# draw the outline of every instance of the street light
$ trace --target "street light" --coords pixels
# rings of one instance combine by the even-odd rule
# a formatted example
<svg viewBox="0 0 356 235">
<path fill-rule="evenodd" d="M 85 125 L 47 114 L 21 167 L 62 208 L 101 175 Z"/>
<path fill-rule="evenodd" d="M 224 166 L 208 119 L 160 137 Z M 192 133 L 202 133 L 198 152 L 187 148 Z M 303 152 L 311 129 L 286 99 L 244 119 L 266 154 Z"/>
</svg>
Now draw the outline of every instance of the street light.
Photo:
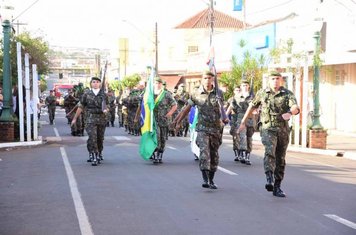
<svg viewBox="0 0 356 235">
<path fill-rule="evenodd" d="M 3 31 L 3 103 L 2 114 L 0 117 L 0 122 L 13 122 L 14 120 L 11 110 L 12 90 L 12 86 L 10 70 L 10 40 L 12 11 L 14 8 L 9 3 L 9 1 L 3 0 L 0 9 L 2 21 Z"/>
<path fill-rule="evenodd" d="M 320 118 L 319 120 L 320 115 L 320 111 L 319 92 L 319 87 L 320 67 L 320 31 L 316 31 L 314 35 L 314 37 L 316 41 L 315 51 L 313 61 L 314 72 L 313 79 L 313 101 L 314 105 L 313 116 L 313 121 L 311 129 L 315 130 L 322 129 L 323 129 L 322 125 L 320 123 Z"/>
</svg>

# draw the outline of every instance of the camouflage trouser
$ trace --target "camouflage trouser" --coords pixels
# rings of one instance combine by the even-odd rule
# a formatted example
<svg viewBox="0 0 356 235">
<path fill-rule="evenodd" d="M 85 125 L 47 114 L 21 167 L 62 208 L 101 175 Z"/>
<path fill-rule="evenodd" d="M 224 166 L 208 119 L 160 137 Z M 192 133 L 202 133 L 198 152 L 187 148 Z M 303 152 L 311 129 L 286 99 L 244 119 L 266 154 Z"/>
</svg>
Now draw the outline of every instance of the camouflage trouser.
<svg viewBox="0 0 356 235">
<path fill-rule="evenodd" d="M 200 150 L 200 158 L 199 156 L 200 161 L 199 164 L 200 170 L 209 170 L 212 172 L 216 172 L 218 166 L 219 160 L 219 158 L 218 149 L 221 144 L 222 140 L 222 134 L 219 132 L 214 133 L 198 132 L 196 142 Z"/>
<path fill-rule="evenodd" d="M 55 113 L 56 107 L 48 107 L 49 122 L 50 120 L 51 124 L 54 120 L 55 118 Z"/>
<path fill-rule="evenodd" d="M 88 135 L 87 146 L 88 152 L 91 153 L 97 153 L 102 152 L 103 148 L 103 144 L 105 131 L 106 126 L 105 124 L 101 124 L 87 123 L 86 126 L 86 131 Z"/>
<path fill-rule="evenodd" d="M 246 133 L 247 147 L 247 151 L 248 153 L 252 152 L 252 137 L 254 133 L 255 130 L 254 127 L 247 126 L 246 129 Z"/>
<path fill-rule="evenodd" d="M 264 172 L 273 171 L 275 178 L 275 180 L 280 182 L 283 180 L 285 168 L 285 158 L 287 149 L 289 142 L 289 133 L 290 135 L 289 127 L 284 127 L 282 128 L 278 128 L 278 130 L 262 129 L 261 134 L 263 144 L 265 148 L 264 161 Z"/>
<path fill-rule="evenodd" d="M 239 128 L 239 124 L 234 130 L 232 133 L 233 141 L 233 150 L 247 150 L 247 144 L 246 129 L 237 133 L 237 129 Z"/>
<path fill-rule="evenodd" d="M 158 126 L 157 129 L 157 144 L 158 142 L 157 148 L 156 148 L 158 152 L 164 152 L 166 140 L 166 135 L 167 127 L 162 127 Z"/>
<path fill-rule="evenodd" d="M 123 117 L 122 110 L 120 109 L 118 109 L 117 113 L 118 117 L 118 121 L 120 125 L 123 125 Z"/>
</svg>

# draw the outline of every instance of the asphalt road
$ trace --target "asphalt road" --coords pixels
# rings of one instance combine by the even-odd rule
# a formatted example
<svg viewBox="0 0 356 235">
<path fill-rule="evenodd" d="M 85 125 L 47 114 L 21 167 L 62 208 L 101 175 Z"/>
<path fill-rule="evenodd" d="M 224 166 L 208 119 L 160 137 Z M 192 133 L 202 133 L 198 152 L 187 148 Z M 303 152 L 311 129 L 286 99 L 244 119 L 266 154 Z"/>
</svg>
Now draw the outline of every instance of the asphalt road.
<svg viewBox="0 0 356 235">
<path fill-rule="evenodd" d="M 231 137 L 226 134 L 220 150 L 220 167 L 216 175 L 217 190 L 205 189 L 201 187 L 202 180 L 198 165 L 191 152 L 188 137 L 170 137 L 163 158 L 164 164 L 155 165 L 142 159 L 138 153 L 140 137 L 129 135 L 122 128 L 114 127 L 107 128 L 104 151 L 104 162 L 98 166 L 92 166 L 86 162 L 87 157 L 86 142 L 87 137 L 72 137 L 64 116 L 63 110 L 57 110 L 55 125 L 48 125 L 48 115 L 42 115 L 40 134 L 49 141 L 43 146 L 0 150 L 0 235 L 39 234 L 93 234 L 97 235 L 122 234 L 260 234 L 268 235 L 283 234 L 311 234 L 315 235 L 356 234 L 356 161 L 336 157 L 288 152 L 286 174 L 281 188 L 287 193 L 287 198 L 277 198 L 264 189 L 265 179 L 262 162 L 263 150 L 261 146 L 256 146 L 252 155 L 252 167 L 234 162 Z"/>
</svg>

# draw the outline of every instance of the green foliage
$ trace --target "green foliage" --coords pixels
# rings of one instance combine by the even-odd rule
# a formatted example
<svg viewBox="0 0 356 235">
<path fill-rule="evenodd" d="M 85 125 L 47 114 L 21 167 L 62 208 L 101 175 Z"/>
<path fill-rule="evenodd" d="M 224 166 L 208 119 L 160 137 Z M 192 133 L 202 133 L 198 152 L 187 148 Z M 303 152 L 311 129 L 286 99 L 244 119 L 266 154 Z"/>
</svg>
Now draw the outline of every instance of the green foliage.
<svg viewBox="0 0 356 235">
<path fill-rule="evenodd" d="M 44 75 L 40 75 L 39 78 L 40 76 L 39 84 L 39 88 L 41 93 L 46 90 L 47 90 L 47 80 L 44 79 Z"/>
<path fill-rule="evenodd" d="M 17 42 L 20 42 L 24 49 L 23 53 L 29 53 L 30 57 L 30 67 L 32 70 L 32 64 L 37 64 L 37 71 L 39 75 L 47 75 L 49 71 L 49 61 L 48 54 L 49 50 L 48 43 L 44 41 L 43 37 L 32 37 L 29 32 L 26 31 L 17 36 L 11 35 L 10 38 L 11 43 L 10 46 L 10 50 L 11 76 L 13 85 L 17 84 Z M 1 66 L 0 73 L 0 82 L 3 76 L 2 74 L 3 54 L 1 50 L 0 57 L 0 62 Z M 3 49 L 3 40 L 1 39 L 0 43 Z"/>
<path fill-rule="evenodd" d="M 221 74 L 219 81 L 221 84 L 227 88 L 224 95 L 226 100 L 233 95 L 233 91 L 235 87 L 239 86 L 243 78 L 249 81 L 250 84 L 254 84 L 253 85 L 252 89 L 255 94 L 262 86 L 262 76 L 267 67 L 265 67 L 266 59 L 264 55 L 258 56 L 253 55 L 250 51 L 245 51 L 243 55 L 243 59 L 240 63 L 234 55 L 232 61 L 232 68 L 231 72 L 226 72 Z M 242 39 L 239 43 L 241 48 L 245 47 L 248 43 Z"/>
<path fill-rule="evenodd" d="M 139 81 L 140 83 L 141 78 L 139 74 L 135 74 L 128 76 L 124 77 L 124 78 L 121 82 L 121 89 L 126 88 L 126 87 L 131 89 L 138 85 Z"/>
</svg>

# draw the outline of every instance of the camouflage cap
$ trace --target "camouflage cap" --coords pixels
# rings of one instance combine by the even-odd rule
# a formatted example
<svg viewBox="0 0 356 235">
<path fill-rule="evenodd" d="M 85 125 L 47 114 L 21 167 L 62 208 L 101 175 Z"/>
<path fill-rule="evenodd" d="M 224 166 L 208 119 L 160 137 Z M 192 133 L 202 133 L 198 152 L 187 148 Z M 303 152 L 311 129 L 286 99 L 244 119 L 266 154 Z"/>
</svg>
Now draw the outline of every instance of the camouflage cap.
<svg viewBox="0 0 356 235">
<path fill-rule="evenodd" d="M 154 81 L 161 83 L 163 83 L 163 81 L 160 77 L 156 77 L 155 76 Z"/>
<path fill-rule="evenodd" d="M 282 76 L 280 72 L 273 70 L 275 71 L 270 71 L 269 76 L 274 77 L 274 76 L 278 76 L 278 77 Z"/>
<path fill-rule="evenodd" d="M 91 82 L 94 80 L 101 82 L 101 79 L 97 77 L 92 77 L 91 80 Z"/>
<path fill-rule="evenodd" d="M 240 84 L 249 84 L 248 80 L 244 79 L 242 80 L 241 80 Z"/>
</svg>

